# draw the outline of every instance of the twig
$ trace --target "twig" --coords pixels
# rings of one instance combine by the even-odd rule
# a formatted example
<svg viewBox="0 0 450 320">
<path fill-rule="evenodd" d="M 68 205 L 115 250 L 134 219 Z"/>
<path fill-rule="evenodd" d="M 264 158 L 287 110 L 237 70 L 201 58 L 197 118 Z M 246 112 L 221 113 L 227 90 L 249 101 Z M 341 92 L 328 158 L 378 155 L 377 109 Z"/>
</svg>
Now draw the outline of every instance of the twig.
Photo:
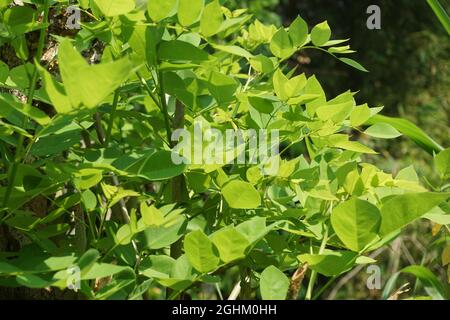
<svg viewBox="0 0 450 320">
<path fill-rule="evenodd" d="M 306 263 L 298 267 L 291 279 L 291 281 L 289 289 L 287 296 L 287 300 L 296 300 L 301 287 L 301 285 L 305 275 L 308 268 L 308 264 Z"/>
<path fill-rule="evenodd" d="M 403 285 L 390 296 L 387 300 L 398 300 L 399 295 L 407 292 L 410 291 L 409 284 L 410 283 L 407 283 Z"/>
</svg>

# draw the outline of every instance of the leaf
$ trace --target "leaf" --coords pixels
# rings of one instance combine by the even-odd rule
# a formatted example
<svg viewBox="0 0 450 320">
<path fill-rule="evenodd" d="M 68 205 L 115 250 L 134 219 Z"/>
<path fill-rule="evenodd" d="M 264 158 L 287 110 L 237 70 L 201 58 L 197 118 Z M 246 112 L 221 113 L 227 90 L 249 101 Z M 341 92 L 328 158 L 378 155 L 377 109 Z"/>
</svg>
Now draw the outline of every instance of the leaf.
<svg viewBox="0 0 450 320">
<path fill-rule="evenodd" d="M 380 224 L 381 218 L 380 212 L 376 206 L 366 201 L 357 198 L 353 198 L 340 204 L 334 208 L 331 217 L 331 223 L 338 237 L 345 245 L 345 246 L 353 251 L 359 252 L 362 250 L 376 238 Z"/>
<path fill-rule="evenodd" d="M 389 124 L 403 134 L 407 136 L 411 139 L 422 148 L 430 154 L 437 153 L 445 149 L 425 133 L 425 132 L 408 120 L 399 118 L 395 118 L 379 115 L 374 115 L 365 123 L 369 125 L 380 123 L 385 123 Z"/>
<path fill-rule="evenodd" d="M 175 260 L 169 256 L 161 255 L 152 255 L 147 257 L 142 260 L 139 266 L 139 272 L 147 277 L 160 279 L 169 278 L 170 276 L 170 272 L 174 266 Z"/>
<path fill-rule="evenodd" d="M 280 100 L 285 101 L 289 98 L 286 91 L 286 87 L 287 85 L 289 80 L 283 73 L 280 69 L 277 69 L 274 74 L 273 77 L 273 82 L 274 90 L 276 94 L 279 98 Z"/>
<path fill-rule="evenodd" d="M 28 104 L 24 104 L 16 101 L 12 99 L 6 99 L 4 96 L 0 95 L 0 109 L 0 115 L 6 115 L 13 112 L 13 111 L 17 111 L 26 116 L 32 119 L 42 126 L 48 125 L 52 121 L 43 111 Z"/>
<path fill-rule="evenodd" d="M 236 226 L 236 230 L 245 236 L 251 244 L 256 244 L 260 240 L 275 227 L 278 223 L 275 223 L 269 226 L 266 226 L 266 218 L 262 217 L 254 217 L 249 220 L 245 221 L 240 224 Z"/>
<path fill-rule="evenodd" d="M 274 68 L 274 65 L 271 59 L 263 55 L 257 55 L 250 59 L 250 63 L 253 68 L 254 69 L 258 72 L 266 74 L 272 72 Z"/>
<path fill-rule="evenodd" d="M 214 249 L 213 243 L 209 239 L 201 230 L 197 230 L 190 233 L 186 235 L 184 242 L 184 247 L 185 253 L 189 261 L 195 269 L 202 273 L 207 273 L 214 270 L 219 264 L 219 257 L 215 254 Z"/>
<path fill-rule="evenodd" d="M 448 148 L 438 153 L 434 158 L 434 160 L 435 166 L 437 170 L 441 175 L 443 177 L 450 175 L 450 148 Z"/>
<path fill-rule="evenodd" d="M 179 0 L 179 4 L 177 16 L 178 16 L 178 20 L 182 26 L 189 26 L 198 21 L 202 13 L 204 6 L 204 0 Z"/>
<path fill-rule="evenodd" d="M 334 143 L 333 142 L 332 146 L 343 149 L 361 153 L 374 154 L 378 153 L 376 152 L 370 148 L 358 142 L 354 141 L 338 141 Z"/>
<path fill-rule="evenodd" d="M 381 214 L 382 218 L 381 222 L 380 233 L 383 236 L 403 227 L 408 224 L 428 213 L 429 211 L 443 202 L 450 196 L 450 193 L 436 193 L 429 192 L 425 193 L 413 193 L 393 196 L 382 205 L 381 210 Z"/>
<path fill-rule="evenodd" d="M 142 202 L 140 206 L 141 212 L 142 217 L 145 224 L 145 225 L 150 226 L 154 225 L 155 226 L 159 226 L 163 224 L 165 219 L 163 213 L 159 210 L 153 205 L 149 207 L 147 206 L 145 202 Z"/>
<path fill-rule="evenodd" d="M 182 215 L 174 221 L 170 225 L 151 226 L 147 228 L 140 234 L 137 237 L 143 247 L 153 250 L 161 249 L 167 247 L 172 244 L 179 240 L 183 236 L 186 229 L 186 220 Z"/>
<path fill-rule="evenodd" d="M 90 188 L 98 184 L 103 179 L 102 170 L 90 168 L 85 168 L 87 169 L 81 169 L 77 172 L 75 174 L 73 181 L 76 187 L 77 188 L 81 190 L 85 190 Z"/>
<path fill-rule="evenodd" d="M 133 0 L 94 0 L 95 3 L 103 14 L 108 17 L 116 16 L 125 14 L 131 11 L 135 8 L 135 1 Z"/>
<path fill-rule="evenodd" d="M 158 55 L 159 59 L 163 60 L 174 61 L 193 61 L 198 62 L 208 60 L 209 56 L 206 52 L 199 48 L 187 42 L 178 40 L 174 40 L 161 43 L 158 50 Z"/>
<path fill-rule="evenodd" d="M 351 268 L 356 262 L 357 254 L 353 252 L 347 251 L 332 251 L 322 254 L 303 254 L 298 257 L 299 261 L 303 263 L 308 263 L 309 268 L 319 273 L 329 277 L 341 274 Z"/>
<path fill-rule="evenodd" d="M 94 279 L 103 278 L 122 272 L 126 270 L 133 270 L 129 267 L 110 264 L 104 263 L 95 263 L 86 273 L 82 272 L 81 279 L 82 280 L 87 280 Z"/>
<path fill-rule="evenodd" d="M 77 51 L 73 47 L 69 40 L 63 40 L 59 47 L 59 64 L 64 85 L 68 96 L 74 108 L 85 106 L 90 109 L 98 106 L 101 102 L 124 82 L 125 82 L 133 71 L 132 63 L 126 58 L 108 63 L 103 63 L 95 65 L 88 65 Z"/>
<path fill-rule="evenodd" d="M 450 19 L 449 15 L 443 6 L 439 1 L 440 0 L 427 0 L 427 2 L 441 23 L 444 28 L 450 36 Z"/>
<path fill-rule="evenodd" d="M 352 59 L 348 58 L 339 58 L 339 60 L 348 65 L 358 70 L 365 72 L 369 72 L 366 68 L 356 61 Z"/>
<path fill-rule="evenodd" d="M 294 47 L 298 47 L 304 44 L 308 36 L 308 26 L 306 22 L 299 16 L 297 16 L 297 17 L 292 23 L 289 28 L 289 36 L 291 40 Z"/>
<path fill-rule="evenodd" d="M 261 113 L 270 114 L 272 113 L 274 109 L 274 105 L 273 104 L 270 100 L 259 97 L 253 96 L 255 97 L 250 96 L 249 95 L 248 100 L 252 107 L 253 107 Z"/>
<path fill-rule="evenodd" d="M 218 49 L 218 50 L 233 54 L 234 55 L 244 57 L 248 59 L 252 58 L 253 56 L 251 53 L 244 49 L 238 46 L 232 45 L 214 45 L 214 48 Z"/>
<path fill-rule="evenodd" d="M 7 64 L 2 61 L 0 61 L 0 83 L 4 83 L 7 79 L 9 75 L 9 69 Z"/>
<path fill-rule="evenodd" d="M 50 277 L 45 275 L 25 274 L 21 274 L 16 277 L 17 282 L 24 287 L 33 288 L 37 289 L 38 288 L 44 288 L 49 287 L 56 281 L 50 278 L 52 277 Z"/>
<path fill-rule="evenodd" d="M 387 139 L 391 139 L 396 138 L 402 135 L 402 134 L 393 127 L 391 125 L 384 123 L 378 123 L 373 125 L 364 131 L 364 133 L 370 136 L 378 138 Z"/>
<path fill-rule="evenodd" d="M 149 15 L 152 20 L 158 22 L 162 20 L 175 14 L 176 10 L 177 10 L 178 0 L 148 0 L 147 6 L 148 12 Z"/>
<path fill-rule="evenodd" d="M 260 280 L 260 289 L 261 295 L 263 300 L 285 300 L 288 292 L 290 282 L 288 277 L 284 273 L 274 266 L 273 265 L 268 267 L 261 273 Z"/>
<path fill-rule="evenodd" d="M 18 36 L 31 31 L 35 30 L 39 25 L 36 20 L 37 20 L 37 12 L 28 6 L 14 6 L 7 9 L 4 13 L 3 20 L 5 25 L 7 25 L 9 30 L 12 35 Z"/>
<path fill-rule="evenodd" d="M 231 208 L 240 209 L 250 209 L 257 208 L 261 203 L 261 199 L 260 195 L 256 189 L 249 183 L 243 181 L 233 180 L 226 184 L 222 190 L 222 194 L 228 204 Z"/>
<path fill-rule="evenodd" d="M 314 45 L 317 46 L 322 46 L 324 45 L 330 40 L 331 36 L 331 30 L 329 26 L 327 21 L 325 21 L 319 24 L 318 24 L 312 29 L 311 34 L 311 39 Z"/>
<path fill-rule="evenodd" d="M 245 257 L 245 253 L 250 244 L 246 237 L 239 232 L 233 227 L 231 226 L 220 229 L 211 236 L 212 241 L 218 250 L 221 260 L 226 263 L 229 263 L 235 260 L 241 259 Z"/>
<path fill-rule="evenodd" d="M 49 72 L 47 72 L 44 68 L 39 65 L 36 65 L 42 77 L 43 87 L 51 102 L 56 111 L 61 114 L 68 113 L 73 110 L 69 99 L 67 95 L 63 85 L 54 79 Z"/>
<path fill-rule="evenodd" d="M 222 73 L 215 71 L 209 73 L 207 80 L 204 83 L 205 85 L 216 100 L 218 104 L 222 105 L 223 104 L 228 104 L 232 102 L 235 98 L 236 90 L 239 85 L 235 79 Z"/>
<path fill-rule="evenodd" d="M 283 59 L 284 59 L 292 55 L 294 51 L 294 48 L 291 39 L 288 34 L 284 28 L 280 28 L 273 36 L 271 41 L 270 44 L 270 49 L 273 54 L 277 57 Z"/>
<path fill-rule="evenodd" d="M 305 75 L 306 74 L 300 74 L 300 75 L 293 77 L 290 79 L 288 81 L 285 88 L 286 93 L 289 98 L 292 98 L 300 95 L 305 87 L 307 83 L 307 79 Z"/>
<path fill-rule="evenodd" d="M 363 125 L 371 116 L 370 108 L 365 103 L 364 105 L 355 107 L 352 112 L 350 116 L 350 122 L 353 127 L 357 127 Z"/>
<path fill-rule="evenodd" d="M 219 32 L 221 26 L 224 20 L 222 10 L 220 4 L 218 0 L 214 0 L 205 6 L 201 19 L 200 24 L 200 31 L 204 36 L 209 37 L 214 35 Z"/>
<path fill-rule="evenodd" d="M 187 166 L 183 163 L 179 164 L 175 164 L 172 158 L 172 152 L 165 150 L 160 150 L 150 155 L 139 160 L 130 167 L 126 169 L 129 172 L 137 175 L 143 178 L 153 181 L 164 180 L 172 178 L 181 175 L 185 170 Z"/>
</svg>

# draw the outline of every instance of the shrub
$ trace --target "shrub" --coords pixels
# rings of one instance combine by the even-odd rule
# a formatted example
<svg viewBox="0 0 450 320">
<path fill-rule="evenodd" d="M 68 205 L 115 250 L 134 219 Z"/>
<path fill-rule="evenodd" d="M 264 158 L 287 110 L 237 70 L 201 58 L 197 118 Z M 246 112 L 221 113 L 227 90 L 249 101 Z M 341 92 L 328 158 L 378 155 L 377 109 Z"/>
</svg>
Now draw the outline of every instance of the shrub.
<svg viewBox="0 0 450 320">
<path fill-rule="evenodd" d="M 203 0 L 148 0 L 148 6 L 136 5 L 135 1 L 79 1 L 83 14 L 82 28 L 70 37 L 59 34 L 48 35 L 49 17 L 67 9 L 65 2 L 31 1 L 33 5 L 15 6 L 1 0 L 1 45 L 13 49 L 21 63 L 13 67 L 1 63 L 0 78 L 4 91 L 0 94 L 1 206 L 0 216 L 6 245 L 0 257 L 0 283 L 5 286 L 76 288 L 88 299 L 136 299 L 165 288 L 166 298 L 201 297 L 203 284 L 217 287 L 219 295 L 229 295 L 234 284 L 240 283 L 242 298 L 285 299 L 298 297 L 301 279 L 308 272 L 307 300 L 313 298 L 317 274 L 333 279 L 359 265 L 373 262 L 366 254 L 392 241 L 404 227 L 417 219 L 444 220 L 448 192 L 427 192 L 410 166 L 394 177 L 363 161 L 364 155 L 377 153 L 351 137 L 354 129 L 374 138 L 394 138 L 405 132 L 437 151 L 441 148 L 417 128 L 396 120 L 376 115 L 383 109 L 356 103 L 354 92 L 347 91 L 336 97 L 327 97 L 317 78 L 298 74 L 284 62 L 300 50 L 317 49 L 363 72 L 368 70 L 347 55 L 354 53 L 344 40 L 332 40 L 328 22 L 319 23 L 311 31 L 299 16 L 287 29 L 263 24 L 241 10 L 229 11 L 216 0 L 205 4 Z M 190 163 L 175 163 L 173 134 L 179 129 L 195 133 L 197 123 L 203 124 L 203 132 L 212 127 L 221 133 L 260 130 L 278 132 L 282 151 L 258 163 L 195 163 L 187 153 L 180 154 Z M 233 160 L 256 150 L 238 145 L 229 151 Z M 286 150 L 301 143 L 305 152 L 289 159 L 282 156 Z M 443 151 L 440 162 L 443 174 L 448 174 L 448 151 Z M 28 39 L 39 34 L 37 48 L 30 48 Z M 267 166 L 275 162 L 280 166 L 269 172 Z M 262 147 L 266 154 L 276 144 Z M 57 47 L 57 59 L 49 56 Z M 286 276 L 297 270 L 292 281 Z M 435 295 L 445 295 L 440 286 Z M 214 143 L 205 139 L 203 147 Z"/>
</svg>

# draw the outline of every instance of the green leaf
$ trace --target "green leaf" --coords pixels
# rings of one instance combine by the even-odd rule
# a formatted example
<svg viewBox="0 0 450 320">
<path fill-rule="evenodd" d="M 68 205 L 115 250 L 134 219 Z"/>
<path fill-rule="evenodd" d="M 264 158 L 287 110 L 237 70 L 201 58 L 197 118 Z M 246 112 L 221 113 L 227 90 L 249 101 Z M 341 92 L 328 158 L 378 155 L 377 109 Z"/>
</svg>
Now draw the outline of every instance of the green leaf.
<svg viewBox="0 0 450 320">
<path fill-rule="evenodd" d="M 353 251 L 359 252 L 362 250 L 376 238 L 380 224 L 381 218 L 380 212 L 376 206 L 366 201 L 357 198 L 353 198 L 340 204 L 334 208 L 331 217 L 331 223 L 338 237 L 345 245 L 345 246 Z"/>
<path fill-rule="evenodd" d="M 261 198 L 258 192 L 250 183 L 242 181 L 237 180 L 233 180 L 226 184 L 222 190 L 222 194 L 228 204 L 231 208 L 240 209 L 250 209 L 257 208 L 261 203 Z"/>
<path fill-rule="evenodd" d="M 207 273 L 214 270 L 219 264 L 219 257 L 215 253 L 215 249 L 213 244 L 205 234 L 200 230 L 196 230 L 186 235 L 184 242 L 184 247 L 185 253 L 193 267 L 197 270 L 202 273 Z"/>
<path fill-rule="evenodd" d="M 137 236 L 137 238 L 140 242 L 144 248 L 155 250 L 164 248 L 174 243 L 178 240 L 183 236 L 186 229 L 186 220 L 182 215 L 174 221 L 166 225 L 166 224 L 158 226 L 153 225 L 145 229 L 142 233 Z"/>
<path fill-rule="evenodd" d="M 366 122 L 366 124 L 386 123 L 389 124 L 403 134 L 407 136 L 411 139 L 422 148 L 430 154 L 437 153 L 445 149 L 425 133 L 425 132 L 408 120 L 399 118 L 395 118 L 379 115 L 375 115 Z"/>
<path fill-rule="evenodd" d="M 169 256 L 161 255 L 152 255 L 147 257 L 142 260 L 139 266 L 139 272 L 147 277 L 152 278 L 162 279 L 170 277 L 170 272 L 174 266 L 175 260 Z"/>
<path fill-rule="evenodd" d="M 271 59 L 263 55 L 257 55 L 250 59 L 250 63 L 253 68 L 258 72 L 266 74 L 272 72 L 274 68 L 274 65 Z"/>
<path fill-rule="evenodd" d="M 35 67 L 35 66 L 29 63 L 25 63 L 27 64 L 20 65 L 11 69 L 9 73 L 9 78 L 6 84 L 24 90 L 30 87 L 31 82 Z"/>
<path fill-rule="evenodd" d="M 306 22 L 299 16 L 297 16 L 297 17 L 292 23 L 289 28 L 289 36 L 291 40 L 294 47 L 298 47 L 304 44 L 308 36 L 308 26 Z"/>
<path fill-rule="evenodd" d="M 125 170 L 138 176 L 152 181 L 164 180 L 172 178 L 180 175 L 184 172 L 186 168 L 186 164 L 183 163 L 179 164 L 175 164 L 172 158 L 172 152 L 165 150 L 161 150 L 140 159 Z"/>
<path fill-rule="evenodd" d="M 425 193 L 413 193 L 393 196 L 382 205 L 381 210 L 381 214 L 382 218 L 381 222 L 380 233 L 383 236 L 403 227 L 408 224 L 421 217 L 450 197 L 450 193 L 436 193 L 429 192 Z"/>
<path fill-rule="evenodd" d="M 7 99 L 2 95 L 0 95 L 0 109 L 0 115 L 6 115 L 11 113 L 17 111 L 26 116 L 32 119 L 42 126 L 47 125 L 52 121 L 43 111 L 28 104 L 24 104 L 13 100 L 14 99 Z"/>
<path fill-rule="evenodd" d="M 366 68 L 356 61 L 352 59 L 348 58 L 339 58 L 339 60 L 348 65 L 358 70 L 365 72 L 369 72 Z"/>
<path fill-rule="evenodd" d="M 191 61 L 198 62 L 208 60 L 209 56 L 206 52 L 199 48 L 187 42 L 178 40 L 173 40 L 160 43 L 158 51 L 158 55 L 159 59 L 163 60 L 172 61 L 178 61 L 182 62 L 187 61 Z"/>
<path fill-rule="evenodd" d="M 438 0 L 427 0 L 428 3 L 446 31 L 447 31 L 448 35 L 450 35 L 450 19 L 449 15 L 445 9 Z"/>
<path fill-rule="evenodd" d="M 321 254 L 303 254 L 298 257 L 299 261 L 303 263 L 308 263 L 309 268 L 315 271 L 328 277 L 338 275 L 350 269 L 355 263 L 357 257 L 356 253 L 348 251 L 331 251 Z"/>
<path fill-rule="evenodd" d="M 434 159 L 435 166 L 437 170 L 441 175 L 443 177 L 450 175 L 450 148 L 447 148 L 436 155 Z"/>
<path fill-rule="evenodd" d="M 274 266 L 273 265 L 268 267 L 261 273 L 260 280 L 260 289 L 261 295 L 263 300 L 285 300 L 286 298 L 290 283 L 289 279 L 284 273 Z"/>
<path fill-rule="evenodd" d="M 212 241 L 217 248 L 218 249 L 221 260 L 226 263 L 229 263 L 235 260 L 241 259 L 245 257 L 245 253 L 250 244 L 246 237 L 243 235 L 233 227 L 229 226 L 221 229 L 213 234 L 211 237 Z"/>
<path fill-rule="evenodd" d="M 317 46 L 322 46 L 328 42 L 330 40 L 331 36 L 331 30 L 329 26 L 327 21 L 321 22 L 323 23 L 318 24 L 312 29 L 311 34 L 311 39 L 314 45 Z"/>
<path fill-rule="evenodd" d="M 236 230 L 245 236 L 251 244 L 256 244 L 260 240 L 275 227 L 278 223 L 275 223 L 269 226 L 266 226 L 266 218 L 262 217 L 257 217 L 252 218 L 249 220 L 245 221 L 240 224 L 236 226 Z"/>
<path fill-rule="evenodd" d="M 294 51 L 294 48 L 291 39 L 288 34 L 284 28 L 280 28 L 273 36 L 271 41 L 270 44 L 270 49 L 273 54 L 277 57 L 283 59 L 284 59 L 292 55 Z"/>
<path fill-rule="evenodd" d="M 40 276 L 33 274 L 21 274 L 16 277 L 17 282 L 24 287 L 33 288 L 37 289 L 38 288 L 44 288 L 49 287 L 56 281 L 52 279 L 47 275 L 38 275 Z"/>
<path fill-rule="evenodd" d="M 215 35 L 219 30 L 224 20 L 222 10 L 220 4 L 218 0 L 214 0 L 205 6 L 201 19 L 200 24 L 200 31 L 204 36 L 209 37 Z"/>
<path fill-rule="evenodd" d="M 370 108 L 369 108 L 367 104 L 363 104 L 365 105 L 358 106 L 354 108 L 350 116 L 350 120 L 351 124 L 353 127 L 357 127 L 363 125 L 371 116 Z"/>
<path fill-rule="evenodd" d="M 110 264 L 104 263 L 95 263 L 86 273 L 82 272 L 81 279 L 82 280 L 88 280 L 92 279 L 103 278 L 122 272 L 126 270 L 133 270 L 129 267 Z"/>
<path fill-rule="evenodd" d="M 250 96 L 249 95 L 248 100 L 252 107 L 253 107 L 257 110 L 262 113 L 268 114 L 272 113 L 274 109 L 274 105 L 273 104 L 270 100 L 260 97 L 252 96 L 254 97 Z"/>
<path fill-rule="evenodd" d="M 39 65 L 36 65 L 41 75 L 44 89 L 49 98 L 57 112 L 62 114 L 69 113 L 72 109 L 71 103 L 69 99 L 66 94 L 66 92 L 63 85 L 54 79 L 49 72 L 48 72 L 43 68 Z"/>
<path fill-rule="evenodd" d="M 178 1 L 179 0 L 148 0 L 147 6 L 149 15 L 152 20 L 158 22 L 162 20 L 175 14 L 177 9 Z"/>
<path fill-rule="evenodd" d="M 159 210 L 153 205 L 149 207 L 147 206 L 145 202 L 142 202 L 140 206 L 141 212 L 142 217 L 145 224 L 145 225 L 150 226 L 154 225 L 155 226 L 159 226 L 163 224 L 165 219 L 163 213 Z"/>
<path fill-rule="evenodd" d="M 214 45 L 214 49 L 215 48 L 222 51 L 233 54 L 234 55 L 244 57 L 248 59 L 252 58 L 253 56 L 251 53 L 244 49 L 238 46 L 232 45 Z"/>
<path fill-rule="evenodd" d="M 370 148 L 356 141 L 345 141 L 341 140 L 341 141 L 332 142 L 332 146 L 346 150 L 354 151 L 355 152 L 371 154 L 376 154 L 376 152 Z"/>
<path fill-rule="evenodd" d="M 219 105 L 228 104 L 232 102 L 235 98 L 236 90 L 240 84 L 232 77 L 216 71 L 213 71 L 208 74 L 207 80 L 204 83 L 212 95 L 216 100 Z"/>
<path fill-rule="evenodd" d="M 37 12 L 29 6 L 14 6 L 7 9 L 4 13 L 3 22 L 8 28 L 11 34 L 16 36 L 35 30 L 39 25 L 36 20 L 37 20 Z"/>
<path fill-rule="evenodd" d="M 89 65 L 74 48 L 69 40 L 63 40 L 59 47 L 59 65 L 64 85 L 69 98 L 74 108 L 85 106 L 88 108 L 93 108 L 97 106 L 124 82 L 125 82 L 133 71 L 133 68 L 130 61 L 126 58 L 108 63 L 103 63 L 95 65 Z"/>
<path fill-rule="evenodd" d="M 74 178 L 73 181 L 76 187 L 81 190 L 85 190 L 90 188 L 96 185 L 103 179 L 102 170 L 91 168 L 87 168 L 85 169 L 81 169 L 76 173 Z"/>
<path fill-rule="evenodd" d="M 386 123 L 378 123 L 373 125 L 364 131 L 364 133 L 370 136 L 378 138 L 387 139 L 391 139 L 396 138 L 402 135 L 402 134 L 393 127 L 390 125 Z"/>
<path fill-rule="evenodd" d="M 128 13 L 134 9 L 135 7 L 135 1 L 133 0 L 94 0 L 95 3 L 103 14 L 108 17 L 116 16 L 121 15 Z"/>
<path fill-rule="evenodd" d="M 178 16 L 178 20 L 182 26 L 189 26 L 198 21 L 202 13 L 204 6 L 204 0 L 179 0 L 179 4 L 177 16 Z"/>
<path fill-rule="evenodd" d="M 9 69 L 7 64 L 2 61 L 0 61 L 0 83 L 4 83 L 7 79 L 9 75 Z"/>
<path fill-rule="evenodd" d="M 291 98 L 298 96 L 301 94 L 307 83 L 307 79 L 304 73 L 289 79 L 285 87 L 285 90 L 288 97 Z"/>
<path fill-rule="evenodd" d="M 280 69 L 277 69 L 274 74 L 273 77 L 273 82 L 274 90 L 276 94 L 279 98 L 280 100 L 285 101 L 289 99 L 288 94 L 287 96 L 286 88 L 289 80 L 283 73 Z"/>
</svg>

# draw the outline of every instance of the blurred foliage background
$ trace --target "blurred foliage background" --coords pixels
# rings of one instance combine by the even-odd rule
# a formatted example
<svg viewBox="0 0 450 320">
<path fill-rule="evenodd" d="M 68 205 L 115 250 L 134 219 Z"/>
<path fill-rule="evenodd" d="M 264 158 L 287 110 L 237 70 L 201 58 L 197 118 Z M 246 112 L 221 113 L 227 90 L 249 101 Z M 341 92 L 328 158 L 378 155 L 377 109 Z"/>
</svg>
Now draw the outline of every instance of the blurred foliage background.
<svg viewBox="0 0 450 320">
<path fill-rule="evenodd" d="M 357 100 L 367 102 L 371 106 L 385 106 L 384 114 L 409 119 L 423 129 L 442 146 L 449 148 L 450 115 L 450 38 L 425 0 L 309 0 L 305 1 L 291 0 L 228 0 L 228 5 L 247 9 L 263 22 L 287 26 L 300 14 L 312 26 L 325 20 L 332 26 L 335 37 L 341 39 L 351 38 L 350 45 L 358 52 L 352 57 L 369 69 L 370 73 L 361 73 L 318 51 L 304 51 L 289 63 L 298 66 L 298 71 L 316 75 L 330 97 L 348 90 L 358 91 Z M 441 262 L 444 247 L 449 239 L 439 235 L 440 226 L 428 224 L 421 221 L 409 229 L 405 236 L 399 237 L 386 249 L 373 254 L 381 271 L 383 288 L 393 280 L 397 271 L 409 265 L 417 264 L 426 266 L 442 279 L 450 278 Z M 424 184 L 438 182 L 431 157 L 406 137 L 393 140 L 377 140 L 373 146 L 382 156 L 376 157 L 376 165 L 395 174 L 399 170 L 413 164 Z M 322 299 L 382 299 L 382 290 L 368 290 L 365 283 L 370 274 L 361 268 L 342 277 L 322 295 Z M 371 30 L 367 28 L 367 7 L 375 4 L 381 8 L 381 30 Z M 397 288 L 409 282 L 410 293 L 415 291 L 418 282 L 412 277 L 401 276 L 395 283 Z M 440 2 L 446 11 L 450 13 L 450 0 Z"/>
</svg>

